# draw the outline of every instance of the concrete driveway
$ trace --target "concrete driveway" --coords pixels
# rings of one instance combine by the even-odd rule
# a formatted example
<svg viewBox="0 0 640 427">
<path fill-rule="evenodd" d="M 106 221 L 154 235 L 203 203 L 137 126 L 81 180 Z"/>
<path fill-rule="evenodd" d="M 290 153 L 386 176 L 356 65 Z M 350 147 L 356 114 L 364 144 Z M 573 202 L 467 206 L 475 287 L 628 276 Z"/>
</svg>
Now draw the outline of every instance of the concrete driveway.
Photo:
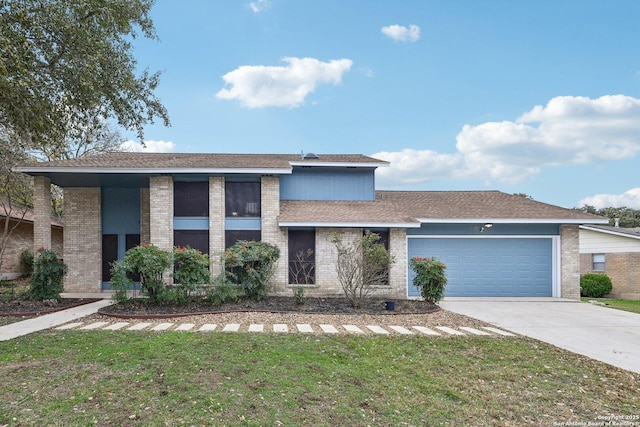
<svg viewBox="0 0 640 427">
<path fill-rule="evenodd" d="M 570 300 L 554 298 L 520 299 L 446 298 L 438 304 L 444 309 L 484 321 L 504 329 L 548 343 L 553 345 L 633 372 L 640 373 L 640 314 L 632 313 Z"/>
</svg>

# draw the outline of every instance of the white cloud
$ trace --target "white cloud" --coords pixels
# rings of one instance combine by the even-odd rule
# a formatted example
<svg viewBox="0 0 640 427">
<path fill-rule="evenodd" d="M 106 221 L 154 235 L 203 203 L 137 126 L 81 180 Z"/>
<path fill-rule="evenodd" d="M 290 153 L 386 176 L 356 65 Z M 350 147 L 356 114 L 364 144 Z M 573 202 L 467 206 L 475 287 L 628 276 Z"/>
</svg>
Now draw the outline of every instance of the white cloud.
<svg viewBox="0 0 640 427">
<path fill-rule="evenodd" d="M 626 207 L 634 209 L 640 209 L 640 186 L 629 190 L 621 194 L 616 195 L 614 194 L 600 194 L 582 199 L 579 203 L 579 206 L 590 205 L 588 206 L 593 206 L 598 209 L 609 207 Z"/>
<path fill-rule="evenodd" d="M 174 142 L 168 141 L 161 141 L 149 140 L 144 142 L 144 146 L 140 143 L 130 140 L 128 140 L 121 144 L 123 151 L 134 152 L 149 152 L 166 153 L 175 152 L 178 150 Z"/>
<path fill-rule="evenodd" d="M 389 26 L 382 27 L 381 32 L 388 37 L 396 41 L 407 42 L 416 42 L 420 37 L 420 27 L 416 25 L 409 25 L 409 27 L 398 25 L 391 25 Z"/>
<path fill-rule="evenodd" d="M 287 66 L 242 66 L 226 74 L 222 78 L 229 87 L 221 90 L 216 94 L 217 98 L 225 100 L 237 100 L 247 108 L 257 108 L 273 106 L 294 108 L 299 106 L 304 102 L 307 95 L 315 91 L 316 85 L 320 83 L 331 83 L 335 85 L 341 83 L 342 75 L 351 69 L 353 62 L 348 59 L 331 60 L 327 62 L 322 62 L 314 58 L 305 58 L 288 57 L 281 59 Z"/>
<path fill-rule="evenodd" d="M 270 8 L 271 4 L 272 3 L 268 0 L 256 0 L 258 1 L 250 2 L 249 5 L 250 9 L 255 13 L 257 13 L 261 12 Z"/>
<path fill-rule="evenodd" d="M 451 155 L 438 153 L 430 150 L 423 150 L 405 149 L 399 152 L 380 152 L 373 154 L 373 157 L 390 162 L 390 167 L 386 167 L 377 169 L 376 174 L 379 183 L 386 187 L 391 187 L 404 184 L 417 184 L 427 182 L 439 178 L 458 178 L 457 174 L 462 168 L 462 157 L 458 154 Z"/>
<path fill-rule="evenodd" d="M 489 122 L 478 125 L 465 125 L 457 136 L 456 154 L 443 154 L 426 150 L 412 152 L 413 158 L 421 158 L 421 163 L 402 155 L 408 150 L 394 153 L 377 153 L 381 158 L 397 161 L 380 176 L 401 178 L 404 183 L 428 181 L 436 178 L 466 177 L 490 182 L 494 180 L 514 183 L 522 181 L 540 172 L 541 168 L 575 164 L 582 164 L 630 158 L 640 153 L 640 99 L 619 95 L 609 95 L 594 99 L 568 96 L 552 98 L 546 106 L 537 106 L 514 121 Z M 440 171 L 436 167 L 437 177 L 432 168 L 434 163 L 439 165 L 453 158 L 457 159 L 455 171 Z M 403 161 L 404 165 L 397 164 L 398 160 Z"/>
</svg>

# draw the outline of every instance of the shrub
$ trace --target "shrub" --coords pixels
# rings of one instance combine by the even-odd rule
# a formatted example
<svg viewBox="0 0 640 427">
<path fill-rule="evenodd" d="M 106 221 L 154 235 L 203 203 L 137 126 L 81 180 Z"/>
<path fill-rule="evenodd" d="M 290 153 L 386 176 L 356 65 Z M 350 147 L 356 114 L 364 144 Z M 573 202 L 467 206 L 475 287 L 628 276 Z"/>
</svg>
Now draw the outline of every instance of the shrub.
<svg viewBox="0 0 640 427">
<path fill-rule="evenodd" d="M 293 292 L 295 303 L 295 304 L 300 306 L 306 304 L 305 288 L 302 286 L 296 286 L 294 287 L 293 288 Z"/>
<path fill-rule="evenodd" d="M 125 271 L 134 274 L 138 274 L 140 278 L 141 290 L 148 296 L 151 303 L 163 302 L 166 292 L 166 288 L 163 279 L 164 272 L 170 268 L 172 264 L 172 253 L 160 249 L 153 245 L 142 245 L 129 249 L 122 260 L 122 265 Z"/>
<path fill-rule="evenodd" d="M 206 284 L 210 283 L 209 262 L 208 257 L 199 251 L 188 246 L 184 247 L 179 246 L 174 248 L 173 255 L 176 266 L 174 277 L 179 284 L 191 286 Z"/>
<path fill-rule="evenodd" d="M 34 260 L 33 267 L 33 272 L 31 278 L 31 288 L 30 293 L 32 298 L 46 300 L 61 300 L 60 294 L 63 290 L 63 279 L 67 272 L 67 267 L 53 250 L 44 249 L 40 249 Z"/>
<path fill-rule="evenodd" d="M 445 273 L 446 265 L 436 258 L 423 257 L 415 257 L 410 260 L 410 267 L 415 273 L 413 280 L 413 285 L 419 289 L 424 300 L 432 303 L 436 303 L 442 299 L 444 295 L 444 290 L 447 283 L 447 279 Z"/>
<path fill-rule="evenodd" d="M 222 257 L 228 278 L 241 287 L 248 298 L 255 300 L 262 300 L 267 296 L 268 288 L 268 282 L 273 276 L 277 260 L 279 259 L 280 251 L 276 246 L 265 242 L 247 241 L 239 241 L 224 252 Z"/>
<path fill-rule="evenodd" d="M 33 269 L 34 261 L 35 257 L 33 251 L 30 249 L 26 249 L 21 252 L 20 257 L 20 261 L 21 269 L 23 273 L 23 277 L 30 277 L 33 273 Z"/>
<path fill-rule="evenodd" d="M 206 297 L 206 301 L 214 305 L 219 305 L 228 302 L 237 302 L 239 299 L 240 288 L 229 280 L 226 273 L 222 273 L 215 279 L 212 287 Z"/>
<path fill-rule="evenodd" d="M 110 283 L 111 289 L 115 291 L 112 298 L 115 303 L 124 303 L 129 299 L 128 292 L 134 289 L 134 282 L 128 276 L 123 261 L 116 261 L 111 264 L 110 272 L 111 276 Z"/>
<path fill-rule="evenodd" d="M 612 283 L 610 278 L 606 274 L 588 273 L 581 276 L 580 283 L 581 297 L 600 298 L 610 293 L 612 289 Z"/>
<path fill-rule="evenodd" d="M 332 241 L 337 250 L 336 271 L 342 288 L 352 307 L 360 307 L 364 299 L 378 286 L 388 285 L 389 268 L 393 264 L 394 259 L 383 245 L 377 242 L 380 238 L 378 234 L 367 231 L 363 236 L 350 243 L 345 243 L 341 235 L 334 233 Z"/>
</svg>

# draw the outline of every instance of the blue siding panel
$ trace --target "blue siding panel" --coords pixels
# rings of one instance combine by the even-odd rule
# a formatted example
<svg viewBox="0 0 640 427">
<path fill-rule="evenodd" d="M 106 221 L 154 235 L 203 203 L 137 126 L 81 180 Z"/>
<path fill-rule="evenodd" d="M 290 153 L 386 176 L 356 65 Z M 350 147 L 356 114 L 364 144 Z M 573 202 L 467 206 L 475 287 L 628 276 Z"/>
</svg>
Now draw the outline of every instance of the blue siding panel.
<svg viewBox="0 0 640 427">
<path fill-rule="evenodd" d="M 261 230 L 261 218 L 225 218 L 225 230 Z"/>
<path fill-rule="evenodd" d="M 476 297 L 491 296 L 532 296 L 547 297 L 552 296 L 553 276 L 553 243 L 551 238 L 414 238 L 408 240 L 408 257 L 436 257 L 447 265 L 446 273 L 448 281 L 444 296 L 472 296 Z M 409 268 L 409 296 L 420 296 L 420 291 L 412 285 L 414 272 Z"/>
<path fill-rule="evenodd" d="M 209 230 L 209 218 L 195 217 L 174 217 L 174 230 Z"/>
<path fill-rule="evenodd" d="M 102 201 L 102 234 L 140 234 L 140 188 L 103 188 L 101 197 Z"/>
<path fill-rule="evenodd" d="M 375 200 L 374 168 L 324 168 L 320 169 L 314 168 L 307 169 L 295 168 L 292 175 L 280 175 L 280 199 L 285 200 Z"/>
</svg>

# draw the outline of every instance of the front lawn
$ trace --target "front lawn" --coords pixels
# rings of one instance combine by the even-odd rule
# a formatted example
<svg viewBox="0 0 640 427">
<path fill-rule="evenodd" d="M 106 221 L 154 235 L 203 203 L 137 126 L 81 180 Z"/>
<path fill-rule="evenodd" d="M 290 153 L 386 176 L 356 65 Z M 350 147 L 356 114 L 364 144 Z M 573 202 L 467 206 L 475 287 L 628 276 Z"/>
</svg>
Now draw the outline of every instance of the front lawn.
<svg viewBox="0 0 640 427">
<path fill-rule="evenodd" d="M 216 425 L 285 426 L 308 425 L 551 425 L 565 421 L 596 422 L 609 415 L 637 417 L 640 398 L 640 376 L 527 338 L 452 337 L 448 338 L 217 333 L 66 331 L 47 331 L 0 343 L 0 425 Z"/>
<path fill-rule="evenodd" d="M 595 300 L 611 308 L 627 311 L 635 313 L 640 313 L 640 300 L 623 300 L 619 299 L 599 298 L 588 298 L 584 297 L 580 299 L 584 302 L 587 302 L 591 300 Z"/>
</svg>

